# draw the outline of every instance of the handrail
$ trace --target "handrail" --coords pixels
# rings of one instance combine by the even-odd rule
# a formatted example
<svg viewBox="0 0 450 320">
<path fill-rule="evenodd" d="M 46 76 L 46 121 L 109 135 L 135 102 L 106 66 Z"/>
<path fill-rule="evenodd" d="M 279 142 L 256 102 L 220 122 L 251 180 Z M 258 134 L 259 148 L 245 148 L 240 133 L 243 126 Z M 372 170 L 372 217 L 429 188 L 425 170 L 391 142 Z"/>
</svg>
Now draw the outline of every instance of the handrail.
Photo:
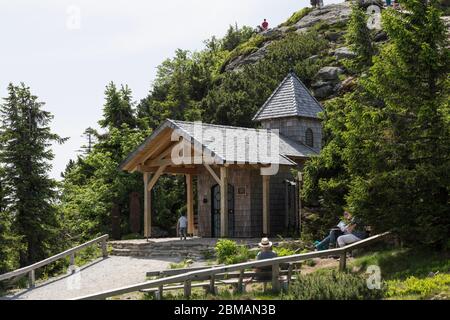
<svg viewBox="0 0 450 320">
<path fill-rule="evenodd" d="M 187 291 L 189 293 L 191 282 L 208 276 L 211 280 L 211 286 L 214 287 L 214 278 L 215 274 L 244 270 L 248 268 L 257 268 L 267 266 L 272 266 L 272 285 L 276 291 L 279 284 L 278 280 L 279 268 L 280 264 L 285 263 L 296 262 L 314 258 L 332 255 L 340 255 L 340 270 L 345 270 L 346 252 L 352 249 L 358 248 L 378 240 L 386 236 L 391 233 L 387 232 L 382 234 L 376 235 L 347 246 L 346 247 L 326 250 L 275 258 L 254 261 L 224 266 L 214 267 L 202 270 L 191 271 L 183 274 L 170 276 L 160 279 L 151 280 L 141 283 L 133 285 L 105 291 L 76 298 L 72 300 L 90 300 L 105 299 L 110 297 L 127 293 L 139 291 L 145 289 L 154 288 L 173 283 L 185 282 L 185 286 L 189 287 Z"/>
<path fill-rule="evenodd" d="M 72 267 L 74 264 L 74 257 L 75 253 L 87 247 L 100 242 L 102 243 L 102 254 L 104 258 L 108 256 L 106 242 L 108 240 L 109 236 L 106 234 L 97 238 L 65 251 L 43 260 L 22 268 L 0 275 L 0 281 L 8 279 L 19 276 L 24 274 L 29 273 L 29 283 L 30 287 L 33 287 L 35 282 L 35 270 L 58 260 L 66 257 L 71 255 L 70 264 Z"/>
</svg>

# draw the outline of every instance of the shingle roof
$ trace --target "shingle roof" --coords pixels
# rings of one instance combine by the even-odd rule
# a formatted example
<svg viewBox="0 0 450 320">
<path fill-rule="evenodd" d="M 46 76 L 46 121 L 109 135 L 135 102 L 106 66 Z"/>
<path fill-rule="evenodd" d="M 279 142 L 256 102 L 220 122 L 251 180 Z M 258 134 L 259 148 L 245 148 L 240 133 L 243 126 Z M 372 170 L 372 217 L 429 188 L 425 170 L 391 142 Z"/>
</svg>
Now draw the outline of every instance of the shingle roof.
<svg viewBox="0 0 450 320">
<path fill-rule="evenodd" d="M 277 160 L 271 159 L 268 161 L 263 156 L 263 147 L 265 141 L 271 141 L 271 138 L 276 138 L 276 133 L 267 129 L 258 129 L 199 123 L 202 126 L 194 126 L 197 124 L 193 122 L 181 121 L 168 119 L 158 128 L 137 148 L 121 163 L 120 168 L 123 168 L 155 139 L 157 135 L 166 128 L 170 128 L 179 131 L 179 135 L 185 138 L 192 138 L 195 143 L 201 143 L 203 148 L 213 153 L 217 162 L 232 162 L 253 163 L 267 163 L 285 165 L 296 165 L 290 158 L 307 158 L 318 153 L 307 146 L 283 136 L 279 135 L 279 157 Z M 210 137 L 228 137 L 227 136 L 237 137 L 237 144 L 238 148 L 230 153 L 227 149 L 227 143 L 226 138 L 220 144 Z M 252 150 L 258 151 L 254 154 Z"/>
<path fill-rule="evenodd" d="M 215 125 L 202 123 L 202 128 L 203 146 L 212 151 L 223 160 L 227 162 L 237 161 L 254 163 L 259 162 L 261 156 L 262 144 L 277 136 L 275 132 L 267 129 L 258 129 L 220 125 Z M 302 144 L 283 136 L 279 135 L 279 148 L 280 160 L 279 164 L 293 165 L 294 163 L 288 157 L 298 158 L 307 157 L 317 154 L 314 150 Z M 252 147 L 256 147 L 259 154 L 243 154 L 235 150 L 233 154 L 226 153 L 226 141 L 223 141 L 222 147 L 218 146 L 214 141 L 208 140 L 208 132 L 213 132 L 213 130 L 220 132 L 220 136 L 225 137 L 225 132 L 241 139 L 245 138 L 245 146 L 244 150 L 251 150 Z M 169 120 L 197 141 L 200 139 L 200 132 L 195 132 L 194 127 L 195 122 L 190 122 L 174 120 Z"/>
<path fill-rule="evenodd" d="M 254 121 L 258 121 L 275 118 L 286 117 L 292 117 L 296 116 L 312 118 L 318 118 L 318 113 L 323 111 L 323 109 L 319 102 L 314 98 L 306 87 L 296 75 L 291 71 L 284 79 L 255 115 L 253 119 Z"/>
</svg>

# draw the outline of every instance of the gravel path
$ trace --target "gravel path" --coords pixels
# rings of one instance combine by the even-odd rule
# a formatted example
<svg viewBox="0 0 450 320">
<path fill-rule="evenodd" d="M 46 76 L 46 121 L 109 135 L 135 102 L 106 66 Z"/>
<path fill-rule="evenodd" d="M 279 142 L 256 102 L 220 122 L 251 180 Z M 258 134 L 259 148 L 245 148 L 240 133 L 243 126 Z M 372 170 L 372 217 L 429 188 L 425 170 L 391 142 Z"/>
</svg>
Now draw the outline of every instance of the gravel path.
<svg viewBox="0 0 450 320">
<path fill-rule="evenodd" d="M 43 283 L 38 283 L 34 289 L 30 290 L 29 289 L 16 292 L 0 299 L 27 300 L 61 300 L 74 298 L 110 289 L 118 288 L 123 286 L 135 284 L 146 280 L 146 272 L 167 269 L 170 263 L 180 261 L 176 258 L 143 258 L 111 256 L 105 259 L 99 259 L 81 268 L 80 271 L 71 276 L 65 275 L 50 280 Z"/>
</svg>

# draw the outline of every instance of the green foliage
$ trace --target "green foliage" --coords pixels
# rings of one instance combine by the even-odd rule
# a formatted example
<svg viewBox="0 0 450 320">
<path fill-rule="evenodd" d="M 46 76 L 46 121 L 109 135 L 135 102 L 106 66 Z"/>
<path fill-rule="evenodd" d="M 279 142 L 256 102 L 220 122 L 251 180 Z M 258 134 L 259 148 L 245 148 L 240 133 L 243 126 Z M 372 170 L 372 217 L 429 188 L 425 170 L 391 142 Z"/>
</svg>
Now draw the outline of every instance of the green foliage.
<svg viewBox="0 0 450 320">
<path fill-rule="evenodd" d="M 241 29 L 237 25 L 234 26 L 230 25 L 225 35 L 221 41 L 221 49 L 227 51 L 232 51 L 240 45 L 248 41 L 256 32 L 250 27 L 244 25 Z"/>
<path fill-rule="evenodd" d="M 422 299 L 426 299 L 443 292 L 446 294 L 447 300 L 450 293 L 450 274 L 439 274 L 434 276 L 421 279 L 412 276 L 404 280 L 393 280 L 387 281 L 387 288 L 386 297 L 399 299 L 400 298 L 410 297 Z"/>
<path fill-rule="evenodd" d="M 293 13 L 289 19 L 280 25 L 281 26 L 291 26 L 295 24 L 302 18 L 308 14 L 314 9 L 310 7 L 305 7 L 300 10 Z"/>
<path fill-rule="evenodd" d="M 250 257 L 250 253 L 248 248 L 243 245 L 238 245 L 235 241 L 227 239 L 219 239 L 216 244 L 215 249 L 217 259 L 219 263 L 234 264 L 247 261 Z"/>
<path fill-rule="evenodd" d="M 356 53 L 357 57 L 348 62 L 346 65 L 351 70 L 360 72 L 365 68 L 371 66 L 372 62 L 372 57 L 374 53 L 374 49 L 372 43 L 370 31 L 367 25 L 367 15 L 358 5 L 354 4 L 352 7 L 352 12 L 348 24 L 346 39 L 348 45 L 351 50 Z"/>
<path fill-rule="evenodd" d="M 438 296 L 446 295 L 447 299 L 450 293 L 449 279 L 450 266 L 449 251 L 433 251 L 426 248 L 415 249 L 400 249 L 382 250 L 356 258 L 352 263 L 353 266 L 365 270 L 368 266 L 373 265 L 379 266 L 387 289 L 386 293 L 386 297 L 390 299 L 429 299 Z M 431 273 L 434 276 L 430 277 Z"/>
<path fill-rule="evenodd" d="M 450 56 L 445 28 L 434 5 L 425 5 L 422 1 L 406 0 L 404 4 L 406 9 L 404 13 L 389 9 L 383 12 L 383 27 L 391 40 L 381 48 L 380 54 L 373 59 L 374 63 L 365 76 L 361 77 L 356 91 L 326 103 L 324 130 L 326 144 L 319 157 L 308 163 L 305 169 L 305 188 L 302 193 L 308 205 L 320 204 L 327 217 L 325 224 L 334 216 L 334 221 L 346 205 L 377 232 L 391 229 L 408 242 L 440 246 L 447 244 L 450 221 L 449 206 L 450 165 L 449 93 L 449 83 L 446 77 L 450 64 Z"/>
<path fill-rule="evenodd" d="M 55 204 L 56 196 L 56 182 L 48 177 L 48 173 L 51 168 L 50 162 L 54 157 L 53 153 L 49 147 L 53 142 L 62 143 L 66 140 L 51 132 L 50 123 L 53 117 L 49 112 L 42 110 L 44 103 L 38 101 L 38 97 L 33 95 L 28 87 L 22 83 L 20 86 L 8 85 L 8 95 L 1 106 L 0 162 L 4 173 L 2 178 L 3 198 L 3 210 L 10 213 L 12 231 L 21 238 L 18 248 L 20 252 L 20 265 L 25 266 L 47 257 L 64 245 L 64 238 L 61 237 L 60 226 Z M 10 227 L 4 225 L 5 231 Z"/>
<path fill-rule="evenodd" d="M 369 265 L 377 265 L 381 268 L 383 279 L 390 280 L 396 279 L 403 280 L 411 276 L 419 277 L 420 278 L 428 276 L 429 272 L 438 273 L 450 273 L 450 257 L 449 252 L 441 252 L 431 251 L 425 248 L 420 249 L 405 249 L 383 250 L 369 254 L 363 256 L 355 259 L 352 264 L 364 271 Z"/>
<path fill-rule="evenodd" d="M 283 295 L 281 299 L 290 300 L 368 300 L 381 299 L 383 296 L 383 290 L 372 290 L 367 288 L 366 279 L 360 276 L 350 273 L 335 272 L 334 270 L 329 272 L 314 273 L 306 275 L 298 275 L 298 278 L 293 281 L 287 294 Z"/>
<path fill-rule="evenodd" d="M 289 248 L 283 247 L 274 247 L 273 250 L 279 257 L 292 255 L 296 254 L 296 251 Z"/>
</svg>

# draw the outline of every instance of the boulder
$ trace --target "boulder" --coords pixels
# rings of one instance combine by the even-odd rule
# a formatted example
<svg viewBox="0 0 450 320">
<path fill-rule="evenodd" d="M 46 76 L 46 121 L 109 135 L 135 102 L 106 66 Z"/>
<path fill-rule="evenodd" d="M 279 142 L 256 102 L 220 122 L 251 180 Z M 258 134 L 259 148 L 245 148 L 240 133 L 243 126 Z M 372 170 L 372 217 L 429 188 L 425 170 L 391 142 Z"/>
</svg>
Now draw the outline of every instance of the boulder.
<svg viewBox="0 0 450 320">
<path fill-rule="evenodd" d="M 339 79 L 338 75 L 344 72 L 343 71 L 340 67 L 334 67 L 328 66 L 320 69 L 315 76 L 316 81 L 317 80 L 328 81 L 339 81 Z"/>
<path fill-rule="evenodd" d="M 327 84 L 320 87 L 313 89 L 313 93 L 316 98 L 321 99 L 326 98 L 330 96 L 335 93 L 335 91 L 334 86 L 330 84 Z"/>
<path fill-rule="evenodd" d="M 334 55 L 338 60 L 345 59 L 351 59 L 356 57 L 356 54 L 347 47 L 340 47 L 335 50 Z"/>
<path fill-rule="evenodd" d="M 304 29 L 312 26 L 318 23 L 324 23 L 329 25 L 346 22 L 348 21 L 351 13 L 351 7 L 350 3 L 344 2 L 345 3 L 333 4 L 327 5 L 320 9 L 316 9 L 306 15 L 302 18 L 294 25 L 297 30 L 296 32 L 300 33 L 304 32 Z"/>
</svg>

